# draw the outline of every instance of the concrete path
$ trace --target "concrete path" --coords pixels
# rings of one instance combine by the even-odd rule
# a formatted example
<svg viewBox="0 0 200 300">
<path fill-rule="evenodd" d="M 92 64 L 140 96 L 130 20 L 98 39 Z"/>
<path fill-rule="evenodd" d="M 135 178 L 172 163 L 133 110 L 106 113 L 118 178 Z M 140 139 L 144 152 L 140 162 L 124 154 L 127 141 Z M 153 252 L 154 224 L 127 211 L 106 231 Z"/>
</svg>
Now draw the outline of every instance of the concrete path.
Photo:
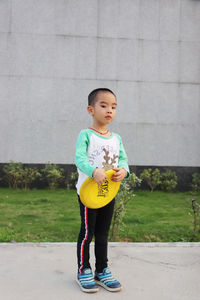
<svg viewBox="0 0 200 300">
<path fill-rule="evenodd" d="M 123 290 L 118 293 L 111 293 L 101 288 L 99 292 L 95 294 L 86 294 L 81 291 L 75 280 L 76 276 L 76 243 L 2 243 L 0 246 L 0 299 L 5 300 L 58 300 L 95 299 L 146 300 L 200 300 L 200 243 L 109 243 L 109 266 L 113 274 L 119 279 L 123 286 Z M 91 262 L 94 266 L 93 244 L 91 246 Z"/>
</svg>

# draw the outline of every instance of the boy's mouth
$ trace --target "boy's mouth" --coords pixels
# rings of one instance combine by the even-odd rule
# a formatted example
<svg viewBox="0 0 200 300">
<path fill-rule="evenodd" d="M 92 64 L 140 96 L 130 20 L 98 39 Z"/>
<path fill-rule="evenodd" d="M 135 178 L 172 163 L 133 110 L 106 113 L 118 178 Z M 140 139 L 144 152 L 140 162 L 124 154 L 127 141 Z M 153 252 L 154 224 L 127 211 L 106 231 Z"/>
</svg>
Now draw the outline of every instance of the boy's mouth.
<svg viewBox="0 0 200 300">
<path fill-rule="evenodd" d="M 108 119 L 112 119 L 112 117 L 111 116 L 107 116 L 104 118 Z"/>
</svg>

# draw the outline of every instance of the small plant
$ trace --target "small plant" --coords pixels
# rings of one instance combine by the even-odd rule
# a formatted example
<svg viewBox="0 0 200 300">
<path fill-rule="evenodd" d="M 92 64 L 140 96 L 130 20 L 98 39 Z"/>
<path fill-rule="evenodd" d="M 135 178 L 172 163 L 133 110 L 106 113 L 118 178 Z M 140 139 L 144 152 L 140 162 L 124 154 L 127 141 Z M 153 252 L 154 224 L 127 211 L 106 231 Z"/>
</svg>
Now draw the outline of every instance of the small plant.
<svg viewBox="0 0 200 300">
<path fill-rule="evenodd" d="M 129 187 L 127 183 L 126 182 L 122 182 L 120 188 L 120 189 L 116 197 L 115 198 L 115 204 L 112 222 L 111 229 L 110 240 L 112 241 L 116 241 L 119 229 L 119 227 L 124 225 L 123 220 L 124 214 L 125 216 L 125 209 L 127 204 L 135 195 L 131 192 Z"/>
<path fill-rule="evenodd" d="M 131 173 L 129 177 L 126 181 L 129 186 L 130 190 L 134 190 L 136 187 L 141 185 L 142 179 L 138 178 L 135 174 L 136 173 Z"/>
<path fill-rule="evenodd" d="M 74 188 L 76 183 L 78 179 L 78 173 L 76 170 L 75 172 L 71 172 L 70 176 L 70 180 L 68 181 L 67 179 L 66 183 L 67 189 L 72 189 Z"/>
<path fill-rule="evenodd" d="M 127 180 L 122 181 L 120 187 L 120 189 L 115 198 L 115 204 L 112 222 L 111 228 L 110 239 L 112 241 L 116 241 L 119 229 L 121 227 L 125 226 L 124 222 L 123 224 L 123 219 L 125 215 L 127 203 L 135 197 L 135 194 L 133 194 L 133 189 L 136 185 L 141 183 L 141 179 L 140 179 L 133 173 L 132 173 Z"/>
<path fill-rule="evenodd" d="M 8 182 L 10 188 L 22 188 L 27 189 L 31 186 L 30 185 L 36 178 L 41 176 L 41 175 L 36 168 L 31 168 L 23 167 L 23 163 L 19 162 L 10 161 L 10 163 L 4 166 L 3 170 L 5 174 L 6 181 Z"/>
<path fill-rule="evenodd" d="M 31 183 L 36 180 L 36 179 L 41 177 L 41 175 L 39 171 L 35 168 L 31 168 L 25 167 L 22 171 L 22 188 L 26 190 L 30 188 Z"/>
<path fill-rule="evenodd" d="M 191 186 L 192 190 L 198 192 L 196 191 L 200 191 L 200 173 L 195 173 L 191 176 L 193 177 Z"/>
<path fill-rule="evenodd" d="M 42 174 L 43 172 L 48 183 L 48 185 L 50 189 L 54 189 L 58 187 L 60 181 L 64 178 L 63 174 L 64 170 L 56 165 L 55 164 L 47 163 L 44 169 L 42 169 Z"/>
<path fill-rule="evenodd" d="M 5 174 L 5 178 L 8 183 L 10 188 L 19 188 L 22 182 L 23 178 L 23 166 L 21 162 L 15 162 L 11 160 L 9 164 L 6 164 L 3 168 L 3 170 Z"/>
<path fill-rule="evenodd" d="M 197 200 L 193 198 L 192 201 L 193 219 L 194 217 L 193 222 L 193 240 L 195 239 L 197 232 L 200 233 L 200 205 L 197 201 Z"/>
<path fill-rule="evenodd" d="M 159 186 L 161 182 L 161 175 L 159 170 L 157 167 L 153 172 L 151 168 L 147 169 L 145 169 L 140 175 L 140 179 L 144 179 L 147 183 L 151 190 L 152 193 L 158 185 Z"/>
<path fill-rule="evenodd" d="M 112 222 L 111 229 L 110 238 L 112 241 L 116 241 L 119 230 L 119 228 L 125 226 L 124 222 L 123 224 L 123 219 L 125 215 L 127 203 L 135 197 L 135 193 L 134 195 L 133 192 L 134 188 L 138 185 L 140 185 L 142 180 L 137 177 L 134 173 L 131 173 L 128 179 L 121 182 L 120 189 L 115 198 L 115 204 Z"/>
<path fill-rule="evenodd" d="M 177 178 L 176 173 L 170 170 L 167 170 L 167 171 L 161 174 L 161 182 L 160 184 L 161 190 L 168 192 L 172 191 L 176 188 L 177 184 Z"/>
</svg>

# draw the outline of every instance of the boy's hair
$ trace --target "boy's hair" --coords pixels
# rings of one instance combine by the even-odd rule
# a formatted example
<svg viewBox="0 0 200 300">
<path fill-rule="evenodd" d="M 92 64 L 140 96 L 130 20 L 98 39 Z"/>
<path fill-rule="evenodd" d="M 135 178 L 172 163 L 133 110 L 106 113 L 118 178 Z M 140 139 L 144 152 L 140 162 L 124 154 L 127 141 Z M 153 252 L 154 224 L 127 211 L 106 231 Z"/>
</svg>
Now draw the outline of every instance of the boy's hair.
<svg viewBox="0 0 200 300">
<path fill-rule="evenodd" d="M 89 106 L 94 105 L 96 101 L 96 97 L 99 92 L 108 92 L 112 93 L 115 97 L 116 99 L 116 94 L 115 96 L 114 92 L 107 88 L 98 88 L 94 90 L 88 95 L 88 104 Z"/>
</svg>

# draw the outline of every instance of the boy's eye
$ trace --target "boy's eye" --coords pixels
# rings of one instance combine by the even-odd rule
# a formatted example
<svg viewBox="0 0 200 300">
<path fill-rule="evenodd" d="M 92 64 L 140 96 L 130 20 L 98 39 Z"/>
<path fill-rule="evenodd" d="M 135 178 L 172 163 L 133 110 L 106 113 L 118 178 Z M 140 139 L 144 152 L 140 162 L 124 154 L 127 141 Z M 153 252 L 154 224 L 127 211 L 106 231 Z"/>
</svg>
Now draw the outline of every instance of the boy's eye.
<svg viewBox="0 0 200 300">
<path fill-rule="evenodd" d="M 103 108 L 107 107 L 105 105 L 101 105 L 102 109 Z"/>
<path fill-rule="evenodd" d="M 115 107 L 112 107 L 112 109 L 116 109 L 116 105 Z"/>
</svg>

